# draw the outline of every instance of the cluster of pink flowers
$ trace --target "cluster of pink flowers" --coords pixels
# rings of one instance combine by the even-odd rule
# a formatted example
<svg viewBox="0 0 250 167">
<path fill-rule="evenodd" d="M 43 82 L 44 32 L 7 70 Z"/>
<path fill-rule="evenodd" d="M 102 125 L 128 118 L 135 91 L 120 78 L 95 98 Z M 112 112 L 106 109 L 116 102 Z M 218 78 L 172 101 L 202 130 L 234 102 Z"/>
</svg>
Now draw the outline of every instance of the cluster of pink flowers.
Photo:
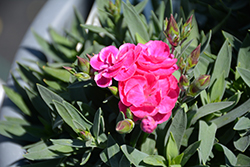
<svg viewBox="0 0 250 167">
<path fill-rule="evenodd" d="M 151 134 L 158 124 L 165 122 L 171 116 L 171 112 L 174 107 L 178 97 L 179 93 L 178 80 L 171 74 L 178 69 L 176 64 L 177 60 L 170 52 L 169 46 L 165 43 L 161 41 L 149 41 L 148 43 L 135 45 L 127 43 L 122 45 L 118 49 L 114 46 L 109 46 L 102 49 L 99 54 L 94 55 L 91 59 L 90 64 L 98 73 L 94 79 L 99 87 L 108 87 L 112 85 L 112 79 L 118 81 L 118 87 L 120 99 L 119 105 L 119 109 L 124 112 L 129 107 L 134 117 L 134 121 L 141 120 L 141 126 L 142 130 Z"/>
</svg>

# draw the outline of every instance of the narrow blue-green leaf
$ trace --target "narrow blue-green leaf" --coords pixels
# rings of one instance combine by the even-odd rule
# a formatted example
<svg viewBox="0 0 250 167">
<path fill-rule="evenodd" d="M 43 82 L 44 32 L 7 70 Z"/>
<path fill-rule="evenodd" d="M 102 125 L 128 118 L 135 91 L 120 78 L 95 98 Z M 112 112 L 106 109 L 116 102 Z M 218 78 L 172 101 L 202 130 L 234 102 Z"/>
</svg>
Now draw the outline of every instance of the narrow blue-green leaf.
<svg viewBox="0 0 250 167">
<path fill-rule="evenodd" d="M 244 130 L 250 128 L 250 119 L 247 117 L 241 117 L 237 123 L 235 124 L 234 129 L 235 130 Z"/>
<path fill-rule="evenodd" d="M 109 160 L 108 157 L 107 148 L 106 148 L 99 154 L 101 155 L 99 155 L 101 160 L 106 164 L 109 166 L 110 166 Z"/>
<path fill-rule="evenodd" d="M 52 91 L 45 87 L 39 84 L 37 84 L 37 87 L 40 94 L 42 98 L 51 110 L 54 110 L 53 106 L 54 104 L 53 105 L 53 100 L 57 101 L 62 103 L 64 100 L 64 99 Z"/>
<path fill-rule="evenodd" d="M 80 165 L 85 165 L 87 163 L 91 156 L 91 150 L 88 150 L 83 154 Z"/>
<path fill-rule="evenodd" d="M 182 109 L 178 110 L 178 111 L 174 117 L 172 122 L 169 128 L 169 132 L 172 132 L 173 135 L 178 149 L 180 148 L 182 139 L 184 135 L 186 129 L 187 123 L 187 117 L 185 111 Z M 168 139 L 169 135 L 166 135 L 165 142 L 165 144 Z"/>
<path fill-rule="evenodd" d="M 124 17 L 130 31 L 133 39 L 135 39 L 135 34 L 138 33 L 141 37 L 147 41 L 149 41 L 149 38 L 146 27 L 144 25 L 140 17 L 133 8 L 128 5 L 127 4 L 123 2 Z"/>
<path fill-rule="evenodd" d="M 232 110 L 226 114 L 211 121 L 209 122 L 212 122 L 216 124 L 217 128 L 223 127 L 225 125 L 233 121 L 237 118 L 241 116 L 247 112 L 249 111 L 250 105 L 250 99 L 249 99 L 246 101 L 238 107 Z"/>
<path fill-rule="evenodd" d="M 204 121 L 200 121 L 199 124 L 199 135 L 198 140 L 200 140 L 201 141 L 199 149 L 199 157 L 201 162 L 205 165 L 208 159 L 213 147 L 214 143 L 215 135 L 217 128 L 215 124 L 213 123 L 210 125 L 209 125 L 205 122 Z"/>
<path fill-rule="evenodd" d="M 135 6 L 134 8 L 135 10 L 138 14 L 141 13 L 147 4 L 148 2 L 148 0 L 143 0 L 145 1 L 142 1 Z"/>
<path fill-rule="evenodd" d="M 100 107 L 95 114 L 92 128 L 92 132 L 95 138 L 97 138 L 99 136 L 100 128 L 100 119 L 102 111 Z"/>
<path fill-rule="evenodd" d="M 140 36 L 139 33 L 137 33 L 135 34 L 136 42 L 139 43 L 146 44 L 148 42 Z"/>
<path fill-rule="evenodd" d="M 233 143 L 236 149 L 242 152 L 245 152 L 248 147 L 249 147 L 250 143 L 250 136 L 249 134 L 244 136 L 237 138 L 239 139 L 235 139 L 235 141 Z"/>
<path fill-rule="evenodd" d="M 150 155 L 153 155 L 155 151 L 156 142 L 155 139 L 149 138 L 150 137 L 146 138 L 145 142 L 143 143 L 142 143 L 141 147 L 141 151 Z"/>
<path fill-rule="evenodd" d="M 53 60 L 61 62 L 64 60 L 60 58 L 61 57 L 57 55 L 57 52 L 55 48 L 48 42 L 34 31 L 32 29 L 33 34 L 36 39 L 36 40 L 42 48 L 46 55 L 51 57 Z"/>
<path fill-rule="evenodd" d="M 239 51 L 238 56 L 237 66 L 242 68 L 250 70 L 250 60 L 249 56 L 250 52 L 250 35 L 248 34 L 247 34 L 241 46 Z"/>
<path fill-rule="evenodd" d="M 64 121 L 65 121 L 75 132 L 76 128 L 72 120 L 72 119 L 71 115 L 70 115 L 65 107 L 62 103 L 55 100 L 53 100 L 53 102 L 57 111 Z"/>
<path fill-rule="evenodd" d="M 112 167 L 117 167 L 119 166 L 119 162 L 121 158 L 122 154 L 121 154 L 119 146 L 110 134 L 108 135 L 107 148 L 107 152 L 109 160 L 109 162 L 111 166 Z"/>
<path fill-rule="evenodd" d="M 143 162 L 150 165 L 155 166 L 167 167 L 165 163 L 166 163 L 166 160 L 163 156 L 159 155 L 150 155 L 146 157 L 143 159 Z"/>
<path fill-rule="evenodd" d="M 47 73 L 47 74 L 56 79 L 60 81 L 67 82 L 69 82 L 71 74 L 66 70 L 64 69 L 58 69 L 50 67 L 45 66 L 44 65 L 42 69 Z"/>
<path fill-rule="evenodd" d="M 222 148 L 225 155 L 226 163 L 227 166 L 235 166 L 237 162 L 237 158 L 236 157 L 231 150 L 230 150 L 225 146 L 221 144 L 220 145 L 219 143 L 215 145 L 218 146 Z"/>
<path fill-rule="evenodd" d="M 249 157 L 245 155 L 240 153 L 241 154 L 238 154 L 237 158 L 237 162 L 236 166 L 248 166 L 250 161 L 250 157 Z"/>
<path fill-rule="evenodd" d="M 208 36 L 207 40 L 206 41 L 206 42 L 201 45 L 201 50 L 200 55 L 204 54 L 203 53 L 209 46 L 212 35 L 212 30 L 210 30 Z"/>
<path fill-rule="evenodd" d="M 29 116 L 31 115 L 31 112 L 29 108 L 24 101 L 21 95 L 17 93 L 12 89 L 4 85 L 3 84 L 3 88 L 6 94 L 13 103 L 15 103 L 16 106 L 25 114 Z"/>
<path fill-rule="evenodd" d="M 179 150 L 177 144 L 173 135 L 171 131 L 170 130 L 170 134 L 166 149 L 166 155 L 169 162 L 172 162 L 170 161 L 179 155 Z"/>
<path fill-rule="evenodd" d="M 89 30 L 90 31 L 92 31 L 98 33 L 102 33 L 106 35 L 113 40 L 116 40 L 115 36 L 107 31 L 107 30 L 101 27 L 96 26 L 92 25 L 81 24 L 82 27 Z"/>
<path fill-rule="evenodd" d="M 236 67 L 237 71 L 240 75 L 244 81 L 248 86 L 249 88 L 250 86 L 250 70 L 243 68 L 240 67 Z"/>
<path fill-rule="evenodd" d="M 225 41 L 219 52 L 217 56 L 217 58 L 214 65 L 213 74 L 211 78 L 211 84 L 216 80 L 214 79 L 219 79 L 219 78 L 224 71 L 224 78 L 226 78 L 228 77 L 231 65 L 232 53 L 232 48 L 230 44 L 229 46 L 228 40 L 225 40 Z"/>
<path fill-rule="evenodd" d="M 210 101 L 213 102 L 217 102 L 221 100 L 224 94 L 226 86 L 226 83 L 224 77 L 224 71 L 223 71 L 220 76 L 220 77 L 217 78 L 214 83 L 211 89 L 210 96 Z"/>
<path fill-rule="evenodd" d="M 207 115 L 215 112 L 230 106 L 235 103 L 233 102 L 220 102 L 216 103 L 211 103 L 201 107 L 197 110 L 197 112 L 193 117 L 191 122 L 191 126 L 193 124 L 199 119 Z"/>
<path fill-rule="evenodd" d="M 81 140 L 75 139 L 50 139 L 50 140 L 54 145 L 58 144 L 59 145 L 63 145 L 72 147 L 79 148 L 85 147 L 85 143 Z"/>
<path fill-rule="evenodd" d="M 196 152 L 200 145 L 201 141 L 197 141 L 193 143 L 186 148 L 183 153 L 184 153 L 184 155 L 181 162 L 181 164 L 183 167 L 186 163 L 195 152 Z"/>
<path fill-rule="evenodd" d="M 229 32 L 222 31 L 222 33 L 225 39 L 229 40 L 228 41 L 232 46 L 233 47 L 234 47 L 238 52 L 240 47 L 242 43 L 242 42 L 234 36 L 228 33 Z"/>
<path fill-rule="evenodd" d="M 72 119 L 76 120 L 79 123 L 87 129 L 89 130 L 92 126 L 92 123 L 85 118 L 74 106 L 69 103 L 65 101 L 63 101 L 63 104 L 67 110 L 70 115 L 71 115 Z"/>
<path fill-rule="evenodd" d="M 139 164 L 144 158 L 148 156 L 148 154 L 142 152 L 130 146 L 124 144 L 124 145 L 121 146 L 121 149 L 129 161 L 135 165 L 135 166 L 139 165 Z"/>
</svg>

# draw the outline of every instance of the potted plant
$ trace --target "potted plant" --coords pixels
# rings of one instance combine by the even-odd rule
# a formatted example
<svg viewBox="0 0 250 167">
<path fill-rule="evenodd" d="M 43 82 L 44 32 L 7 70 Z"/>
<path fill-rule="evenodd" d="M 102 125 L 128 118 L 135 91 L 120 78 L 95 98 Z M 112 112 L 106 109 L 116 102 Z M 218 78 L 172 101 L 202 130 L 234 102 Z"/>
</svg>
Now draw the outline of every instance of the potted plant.
<svg viewBox="0 0 250 167">
<path fill-rule="evenodd" d="M 240 34 L 232 35 L 234 28 L 232 32 L 218 31 L 222 27 L 226 29 L 226 20 L 238 16 L 238 9 L 242 9 L 241 17 L 244 18 L 244 13 L 249 2 L 237 5 L 232 1 L 206 4 L 197 2 L 180 1 L 181 8 L 177 14 L 173 12 L 173 1 L 150 1 L 152 5 L 151 17 L 147 18 L 141 13 L 148 1 L 143 1 L 134 5 L 117 0 L 113 3 L 107 0 L 97 0 L 99 26 L 85 24 L 76 10 L 72 28 L 66 31 L 64 36 L 52 28 L 49 29 L 50 43 L 37 32 L 33 33 L 43 52 L 47 57 L 43 59 L 29 60 L 35 67 L 22 63 L 18 63 L 18 71 L 22 80 L 17 80 L 16 75 L 12 76 L 15 89 L 4 85 L 5 92 L 21 111 L 23 118 L 5 116 L 6 120 L 0 122 L 0 133 L 17 141 L 25 152 L 23 156 L 26 162 L 21 166 L 109 166 L 114 167 L 123 166 L 249 166 L 249 161 L 249 87 L 249 76 L 248 57 L 250 42 L 248 33 L 244 28 Z M 210 31 L 199 31 L 199 25 L 206 29 L 208 25 L 204 25 L 209 17 L 207 9 L 213 14 L 218 17 L 225 12 L 228 14 L 223 23 L 218 25 Z M 190 11 L 191 7 L 201 9 L 196 12 Z M 218 33 L 223 35 L 223 39 L 217 37 Z M 247 36 L 240 36 L 243 32 Z"/>
</svg>

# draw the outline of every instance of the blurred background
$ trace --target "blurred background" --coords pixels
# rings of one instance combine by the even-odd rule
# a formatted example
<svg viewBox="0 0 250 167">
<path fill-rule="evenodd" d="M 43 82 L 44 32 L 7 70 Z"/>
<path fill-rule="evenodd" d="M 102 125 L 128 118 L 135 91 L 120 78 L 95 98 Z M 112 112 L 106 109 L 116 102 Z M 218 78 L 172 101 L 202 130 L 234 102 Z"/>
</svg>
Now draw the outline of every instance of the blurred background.
<svg viewBox="0 0 250 167">
<path fill-rule="evenodd" d="M 18 47 L 22 40 L 22 39 L 29 27 L 35 17 L 47 0 L 0 0 L 0 79 L 3 83 L 7 80 L 9 73 L 10 68 L 12 63 Z"/>
</svg>

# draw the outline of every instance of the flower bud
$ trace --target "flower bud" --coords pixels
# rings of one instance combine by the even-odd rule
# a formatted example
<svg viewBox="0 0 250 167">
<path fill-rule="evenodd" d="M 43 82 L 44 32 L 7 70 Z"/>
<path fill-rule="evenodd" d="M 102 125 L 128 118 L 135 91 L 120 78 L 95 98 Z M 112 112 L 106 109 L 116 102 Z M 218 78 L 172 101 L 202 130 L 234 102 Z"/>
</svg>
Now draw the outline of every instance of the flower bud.
<svg viewBox="0 0 250 167">
<path fill-rule="evenodd" d="M 149 133 L 151 133 L 156 129 L 157 125 L 157 124 L 154 119 L 150 116 L 146 116 L 142 119 L 141 124 L 141 128 L 144 132 Z"/>
<path fill-rule="evenodd" d="M 196 65 L 198 62 L 200 54 L 200 44 L 199 44 L 196 49 L 195 48 L 187 58 L 187 69 L 185 70 L 188 70 Z"/>
<path fill-rule="evenodd" d="M 112 86 L 108 87 L 108 88 L 114 96 L 118 96 L 118 88 L 115 86 Z"/>
<path fill-rule="evenodd" d="M 200 92 L 208 87 L 210 83 L 210 75 L 201 75 L 199 78 L 194 80 L 191 84 L 189 88 L 188 96 L 189 94 L 189 96 L 193 96 L 193 97 L 199 94 Z"/>
<path fill-rule="evenodd" d="M 76 73 L 74 74 L 76 78 L 77 77 L 80 81 L 81 80 L 85 81 L 91 78 L 90 77 L 88 74 L 81 72 L 80 73 Z"/>
<path fill-rule="evenodd" d="M 116 126 L 116 131 L 121 134 L 124 134 L 129 133 L 133 130 L 134 126 L 134 122 L 130 119 L 124 119 L 126 120 L 119 121 Z"/>
<path fill-rule="evenodd" d="M 126 109 L 126 114 L 127 118 L 134 120 L 133 119 L 133 115 L 129 107 Z"/>
<path fill-rule="evenodd" d="M 71 73 L 71 74 L 75 74 L 76 72 L 77 71 L 73 68 L 64 66 L 62 67 Z"/>
<path fill-rule="evenodd" d="M 93 139 L 93 137 L 89 131 L 81 131 L 79 132 L 80 138 L 81 136 L 83 140 L 88 141 Z"/>
<path fill-rule="evenodd" d="M 184 69 L 186 65 L 186 64 L 183 58 L 184 57 L 180 57 L 178 64 L 178 66 L 181 71 L 182 74 Z"/>
<path fill-rule="evenodd" d="M 187 38 L 190 34 L 190 33 L 192 26 L 192 19 L 193 15 L 191 15 L 189 19 L 186 21 L 182 27 L 181 35 L 181 39 L 183 39 Z"/>
<path fill-rule="evenodd" d="M 182 91 L 183 91 L 188 88 L 189 84 L 189 82 L 188 78 L 184 75 L 182 74 L 179 80 L 179 86 Z"/>
<path fill-rule="evenodd" d="M 89 61 L 85 59 L 78 56 L 77 57 L 78 61 L 77 61 L 79 69 L 83 72 L 85 73 L 89 73 L 90 68 L 90 64 Z"/>
<path fill-rule="evenodd" d="M 179 42 L 179 29 L 177 24 L 172 14 L 171 13 L 170 19 L 167 24 L 167 28 L 164 32 L 168 40 L 172 46 L 177 46 Z"/>
</svg>

